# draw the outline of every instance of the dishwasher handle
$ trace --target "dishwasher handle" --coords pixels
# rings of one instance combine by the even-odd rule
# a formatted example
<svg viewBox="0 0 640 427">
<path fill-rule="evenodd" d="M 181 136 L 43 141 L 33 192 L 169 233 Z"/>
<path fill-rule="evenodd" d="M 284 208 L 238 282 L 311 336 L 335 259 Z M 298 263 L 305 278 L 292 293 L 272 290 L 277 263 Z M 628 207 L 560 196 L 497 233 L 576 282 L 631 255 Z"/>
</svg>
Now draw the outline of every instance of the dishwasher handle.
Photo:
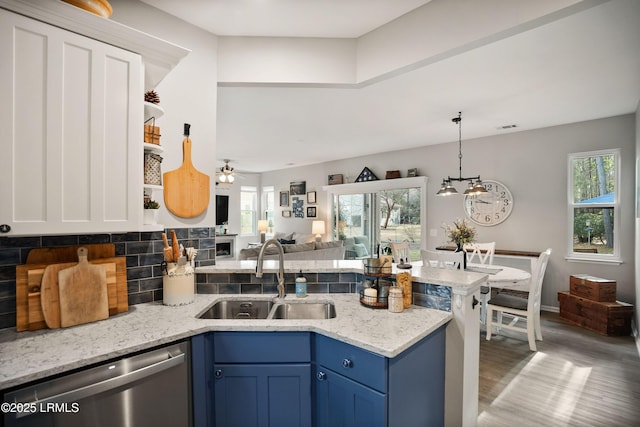
<svg viewBox="0 0 640 427">
<path fill-rule="evenodd" d="M 112 378 L 75 389 L 42 399 L 35 399 L 35 401 L 28 403 L 45 404 L 50 402 L 55 403 L 62 403 L 73 402 L 102 393 L 153 375 L 179 365 L 185 362 L 185 354 L 181 353 L 176 355 L 166 352 L 169 358 L 153 364 L 148 365 L 134 371 Z M 15 418 L 21 418 L 32 414 L 34 412 L 18 412 Z"/>
</svg>

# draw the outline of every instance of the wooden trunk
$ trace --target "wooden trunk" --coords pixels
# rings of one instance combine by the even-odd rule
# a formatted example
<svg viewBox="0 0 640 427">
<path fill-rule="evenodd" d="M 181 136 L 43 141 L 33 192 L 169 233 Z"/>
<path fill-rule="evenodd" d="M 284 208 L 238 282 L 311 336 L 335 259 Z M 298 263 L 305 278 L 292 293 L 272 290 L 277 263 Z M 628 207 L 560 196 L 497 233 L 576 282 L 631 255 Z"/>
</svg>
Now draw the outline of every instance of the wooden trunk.
<svg viewBox="0 0 640 427">
<path fill-rule="evenodd" d="M 606 302 L 616 302 L 616 281 L 605 279 L 582 274 L 570 276 L 570 294 L 579 297 L 585 298 L 593 301 Z"/>
<path fill-rule="evenodd" d="M 630 304 L 622 302 L 598 302 L 572 295 L 568 292 L 558 292 L 558 298 L 560 305 L 560 317 L 575 323 L 585 328 L 599 333 L 605 335 L 622 336 L 631 334 L 631 322 L 633 315 L 634 307 Z"/>
</svg>

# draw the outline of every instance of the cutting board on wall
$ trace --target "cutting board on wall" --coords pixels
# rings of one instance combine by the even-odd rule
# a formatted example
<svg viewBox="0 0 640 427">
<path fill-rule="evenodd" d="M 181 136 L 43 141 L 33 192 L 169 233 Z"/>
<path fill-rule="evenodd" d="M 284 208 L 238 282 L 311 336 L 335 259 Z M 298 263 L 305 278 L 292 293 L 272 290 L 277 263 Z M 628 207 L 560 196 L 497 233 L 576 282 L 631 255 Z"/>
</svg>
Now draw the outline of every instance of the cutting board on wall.
<svg viewBox="0 0 640 427">
<path fill-rule="evenodd" d="M 58 276 L 60 315 L 60 327 L 68 327 L 105 319 L 109 317 L 108 297 L 106 271 L 103 265 L 89 264 L 87 257 L 89 251 L 85 248 L 78 248 L 78 262 L 75 266 L 60 270 Z"/>
<path fill-rule="evenodd" d="M 101 258 L 108 258 L 115 257 L 115 245 L 112 243 L 100 244 L 80 245 L 60 247 L 44 248 L 35 248 L 31 250 L 27 256 L 26 264 L 48 264 L 68 262 L 77 262 L 77 250 L 81 247 L 88 248 L 88 261 Z"/>
<path fill-rule="evenodd" d="M 185 123 L 185 128 L 183 144 L 183 163 L 178 169 L 164 173 L 163 176 L 164 188 L 163 192 L 165 205 L 170 212 L 175 215 L 182 218 L 193 218 L 205 212 L 209 204 L 210 184 L 210 180 L 209 176 L 197 170 L 192 163 L 191 156 L 192 141 L 189 137 L 189 125 Z"/>
</svg>

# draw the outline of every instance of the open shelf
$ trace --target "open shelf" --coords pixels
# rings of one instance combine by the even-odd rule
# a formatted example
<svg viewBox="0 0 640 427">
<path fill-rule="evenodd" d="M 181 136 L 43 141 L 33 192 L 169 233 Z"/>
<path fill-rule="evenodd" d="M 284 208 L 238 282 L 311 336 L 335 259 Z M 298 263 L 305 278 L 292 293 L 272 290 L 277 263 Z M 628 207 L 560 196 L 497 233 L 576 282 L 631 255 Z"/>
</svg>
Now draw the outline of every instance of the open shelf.
<svg viewBox="0 0 640 427">
<path fill-rule="evenodd" d="M 165 149 L 161 146 L 156 144 L 146 143 L 145 141 L 144 146 L 144 150 L 150 152 L 158 153 L 162 153 L 164 150 Z"/>
<path fill-rule="evenodd" d="M 144 113 L 145 121 L 152 117 L 154 117 L 157 119 L 164 115 L 164 109 L 160 106 L 157 104 L 152 103 L 144 101 Z"/>
</svg>

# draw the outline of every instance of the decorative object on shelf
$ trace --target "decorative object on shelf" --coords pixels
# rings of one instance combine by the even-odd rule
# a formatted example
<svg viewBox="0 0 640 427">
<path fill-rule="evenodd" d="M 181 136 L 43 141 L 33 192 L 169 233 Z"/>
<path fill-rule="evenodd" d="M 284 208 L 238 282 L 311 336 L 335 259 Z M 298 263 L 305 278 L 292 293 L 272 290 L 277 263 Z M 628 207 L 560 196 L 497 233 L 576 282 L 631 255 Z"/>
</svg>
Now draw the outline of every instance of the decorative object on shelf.
<svg viewBox="0 0 640 427">
<path fill-rule="evenodd" d="M 260 234 L 260 243 L 265 243 L 266 239 L 266 230 L 267 232 L 269 226 L 267 220 L 258 220 L 258 230 Z"/>
<path fill-rule="evenodd" d="M 358 177 L 357 177 L 355 182 L 365 182 L 378 180 L 378 179 L 374 173 L 367 167 L 365 167 L 361 172 Z"/>
<path fill-rule="evenodd" d="M 407 173 L 407 177 L 414 177 L 418 176 L 418 172 L 417 168 L 410 168 L 412 169 L 408 169 Z"/>
<path fill-rule="evenodd" d="M 219 169 L 217 173 L 218 175 L 218 182 L 224 184 L 232 184 L 235 180 L 234 168 L 230 167 L 229 162 L 231 161 L 228 159 L 224 159 L 225 165 Z"/>
<path fill-rule="evenodd" d="M 113 11 L 110 3 L 106 0 L 63 0 L 64 2 L 72 5 L 92 13 L 101 17 L 108 18 L 112 15 Z"/>
<path fill-rule="evenodd" d="M 343 175 L 341 174 L 335 174 L 331 175 L 328 175 L 328 185 L 332 185 L 341 184 L 343 183 Z"/>
<path fill-rule="evenodd" d="M 295 217 L 298 218 L 304 218 L 304 202 L 301 198 L 297 197 L 292 197 L 292 209 Z"/>
<path fill-rule="evenodd" d="M 196 217 L 205 212 L 209 205 L 210 185 L 210 180 L 209 176 L 197 170 L 192 163 L 191 158 L 191 148 L 192 142 L 189 137 L 190 131 L 190 125 L 185 122 L 184 127 L 183 152 L 183 163 L 178 169 L 164 173 L 164 197 L 165 205 L 170 212 L 175 215 L 182 218 L 191 218 Z"/>
<path fill-rule="evenodd" d="M 306 181 L 299 181 L 297 182 L 291 182 L 290 185 L 290 193 L 292 196 L 295 195 L 305 195 L 306 193 Z"/>
<path fill-rule="evenodd" d="M 307 203 L 311 204 L 315 204 L 317 199 L 315 190 L 314 192 L 307 192 Z"/>
<path fill-rule="evenodd" d="M 459 161 L 459 174 L 458 178 L 449 176 L 443 180 L 441 188 L 437 193 L 437 195 L 447 196 L 446 195 L 458 194 L 458 192 L 452 184 L 452 181 L 459 181 L 457 182 L 469 181 L 468 186 L 464 193 L 466 195 L 483 193 L 487 191 L 480 178 L 480 175 L 471 177 L 463 178 L 462 175 L 462 162 L 461 139 L 461 112 L 459 112 L 458 116 L 453 118 L 452 122 L 458 124 L 459 132 L 459 151 L 458 155 Z"/>
<path fill-rule="evenodd" d="M 466 269 L 466 255 L 463 247 L 465 244 L 469 244 L 475 242 L 476 236 L 476 231 L 474 227 L 470 226 L 466 218 L 462 219 L 459 218 L 454 221 L 453 226 L 446 224 L 442 224 L 446 235 L 449 239 L 449 241 L 456 244 L 456 248 L 455 252 L 463 252 L 463 262 L 461 266 L 462 269 Z"/>
<path fill-rule="evenodd" d="M 394 170 L 392 171 L 386 171 L 385 179 L 392 179 L 401 178 L 401 175 L 399 170 Z"/>
<path fill-rule="evenodd" d="M 150 90 L 146 92 L 145 91 L 144 100 L 145 102 L 149 102 L 154 104 L 158 104 L 160 103 L 160 99 L 158 94 L 154 90 Z"/>
<path fill-rule="evenodd" d="M 285 206 L 289 206 L 289 195 L 288 191 L 281 191 L 279 194 L 280 202 L 280 206 L 287 207 Z"/>
<path fill-rule="evenodd" d="M 282 216 L 287 218 L 291 217 L 291 210 L 286 210 L 282 211 Z"/>
<path fill-rule="evenodd" d="M 143 225 L 153 225 L 157 224 L 158 218 L 158 214 L 160 206 L 157 202 L 149 198 L 145 198 L 144 202 L 143 219 Z"/>
<path fill-rule="evenodd" d="M 501 223 L 507 219 L 513 210 L 513 197 L 509 189 L 503 184 L 497 181 L 489 180 L 483 181 L 487 192 L 476 195 L 465 195 L 464 202 L 464 208 L 466 216 L 473 222 L 482 226 L 493 226 Z"/>
<path fill-rule="evenodd" d="M 162 185 L 161 163 L 163 159 L 160 155 L 154 153 L 146 152 L 144 154 L 144 184 L 153 185 Z"/>
<path fill-rule="evenodd" d="M 155 117 L 152 117 L 144 122 L 144 142 L 153 144 L 160 145 L 160 138 L 161 136 L 160 131 L 160 127 L 155 126 Z"/>
<path fill-rule="evenodd" d="M 319 242 L 321 241 L 322 235 L 326 233 L 325 226 L 325 222 L 322 220 L 314 220 L 312 223 L 312 229 L 311 233 L 315 235 L 316 241 Z M 307 216 L 309 216 L 309 212 L 307 212 Z"/>
<path fill-rule="evenodd" d="M 307 207 L 307 217 L 310 218 L 315 218 L 317 215 L 317 210 L 315 206 L 311 206 Z"/>
</svg>

